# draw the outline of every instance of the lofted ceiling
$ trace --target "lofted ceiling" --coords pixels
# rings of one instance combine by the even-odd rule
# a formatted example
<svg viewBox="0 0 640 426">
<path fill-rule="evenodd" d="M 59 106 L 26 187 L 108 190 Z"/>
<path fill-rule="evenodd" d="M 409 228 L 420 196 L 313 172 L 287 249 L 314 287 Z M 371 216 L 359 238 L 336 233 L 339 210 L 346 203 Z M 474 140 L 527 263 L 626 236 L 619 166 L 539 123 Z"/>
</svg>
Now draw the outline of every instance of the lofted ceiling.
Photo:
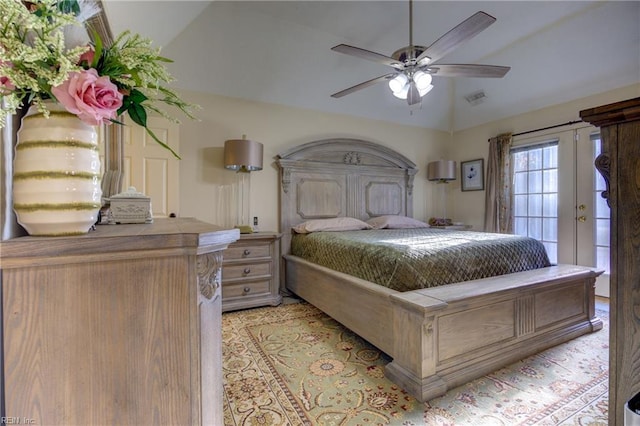
<svg viewBox="0 0 640 426">
<path fill-rule="evenodd" d="M 146 1 L 102 0 L 114 34 L 129 29 L 151 38 L 164 55 L 174 60 L 169 66 L 178 88 L 320 111 L 346 114 L 447 131 L 456 131 L 491 121 L 633 84 L 639 88 L 628 97 L 638 96 L 640 87 L 640 1 L 413 1 L 413 44 L 427 46 L 474 13 L 481 10 L 497 18 L 497 22 L 437 62 L 504 65 L 512 68 L 503 79 L 433 77 L 434 89 L 424 97 L 421 104 L 410 108 L 406 102 L 393 97 L 385 82 L 338 99 L 332 98 L 331 94 L 366 80 L 386 74 L 392 69 L 386 66 L 331 51 L 331 47 L 344 43 L 387 55 L 409 44 L 409 1 Z M 479 91 L 485 92 L 484 102 L 470 105 L 464 97 Z"/>
</svg>

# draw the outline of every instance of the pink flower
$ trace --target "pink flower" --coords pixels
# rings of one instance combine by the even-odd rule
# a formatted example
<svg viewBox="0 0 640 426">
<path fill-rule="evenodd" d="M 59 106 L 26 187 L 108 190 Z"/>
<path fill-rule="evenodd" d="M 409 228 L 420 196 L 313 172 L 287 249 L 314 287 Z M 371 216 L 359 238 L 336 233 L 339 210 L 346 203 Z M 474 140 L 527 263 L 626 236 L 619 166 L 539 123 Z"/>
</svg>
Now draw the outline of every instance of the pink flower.
<svg viewBox="0 0 640 426">
<path fill-rule="evenodd" d="M 81 55 L 78 62 L 79 65 L 82 66 L 90 67 L 93 62 L 95 54 L 95 51 L 94 51 L 92 46 L 90 46 L 88 50 Z"/>
<path fill-rule="evenodd" d="M 8 77 L 0 75 L 0 94 L 4 95 L 8 94 L 14 90 L 15 90 L 15 86 Z M 5 65 L 11 67 L 13 67 L 11 63 L 0 60 L 0 66 Z"/>
<path fill-rule="evenodd" d="M 68 79 L 62 85 L 52 88 L 52 93 L 61 104 L 70 112 L 76 115 L 87 124 L 96 125 L 107 123 L 111 119 L 115 119 L 117 110 L 122 106 L 123 96 L 107 76 L 100 77 L 95 69 L 90 69 L 77 72 L 71 72 Z"/>
</svg>

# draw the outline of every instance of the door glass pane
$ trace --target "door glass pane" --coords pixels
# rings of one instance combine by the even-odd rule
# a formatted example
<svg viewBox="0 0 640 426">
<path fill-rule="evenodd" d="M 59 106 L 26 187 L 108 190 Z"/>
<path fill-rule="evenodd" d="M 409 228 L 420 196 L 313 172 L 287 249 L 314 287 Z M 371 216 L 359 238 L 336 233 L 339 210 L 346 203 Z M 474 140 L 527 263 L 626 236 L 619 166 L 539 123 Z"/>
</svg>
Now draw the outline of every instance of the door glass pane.
<svg viewBox="0 0 640 426">
<path fill-rule="evenodd" d="M 610 237 L 609 232 L 609 219 L 596 219 L 596 246 L 607 247 L 609 246 Z"/>
<path fill-rule="evenodd" d="M 554 264 L 557 264 L 557 243 L 549 242 L 544 242 L 543 240 L 543 245 L 545 246 L 550 262 Z"/>
<path fill-rule="evenodd" d="M 527 216 L 527 195 L 515 195 L 514 198 L 514 212 L 516 217 Z"/>
<path fill-rule="evenodd" d="M 604 270 L 606 274 L 610 274 L 610 266 L 609 247 L 597 247 L 596 254 L 596 258 L 597 262 L 596 265 L 598 269 Z"/>
<path fill-rule="evenodd" d="M 532 216 L 541 217 L 542 215 L 542 194 L 531 194 L 528 198 L 528 214 L 531 218 Z"/>
<path fill-rule="evenodd" d="M 528 221 L 528 228 L 529 226 L 528 232 L 531 237 L 538 240 L 542 240 L 542 219 L 540 218 L 532 218 L 530 217 Z"/>
<path fill-rule="evenodd" d="M 525 173 L 517 172 L 516 174 L 515 172 L 514 187 L 514 194 L 526 194 L 527 192 L 527 173 Z"/>
<path fill-rule="evenodd" d="M 529 155 L 528 168 L 530 170 L 541 169 L 542 167 L 542 149 L 533 149 L 528 151 Z"/>
<path fill-rule="evenodd" d="M 543 217 L 551 217 L 556 218 L 557 216 L 558 208 L 557 193 L 551 193 L 547 194 L 543 194 L 543 203 L 542 201 L 543 209 Z"/>
<path fill-rule="evenodd" d="M 543 232 L 542 239 L 548 241 L 557 241 L 558 237 L 557 232 L 557 218 L 543 218 Z"/>
<path fill-rule="evenodd" d="M 558 188 L 557 173 L 557 169 L 552 169 L 548 170 L 543 170 L 543 187 L 545 192 L 557 192 Z"/>
<path fill-rule="evenodd" d="M 557 151 L 557 147 L 547 147 L 543 149 L 543 168 L 557 168 L 558 164 Z"/>
<path fill-rule="evenodd" d="M 514 169 L 515 172 L 526 171 L 528 170 L 528 155 L 526 151 L 522 151 L 516 153 L 512 155 L 512 162 Z"/>
<path fill-rule="evenodd" d="M 528 189 L 529 193 L 538 193 L 542 192 L 542 171 L 533 171 L 529 173 L 528 179 L 529 179 L 528 185 Z"/>
<path fill-rule="evenodd" d="M 527 218 L 525 217 L 516 217 L 514 221 L 514 230 L 515 234 L 522 235 L 527 235 Z"/>
<path fill-rule="evenodd" d="M 596 218 L 609 218 L 610 216 L 610 209 L 607 203 L 606 199 L 602 198 L 601 194 L 597 193 L 595 198 L 595 202 L 596 206 L 595 210 L 596 214 Z"/>
<path fill-rule="evenodd" d="M 514 187 L 514 232 L 519 235 L 528 236 L 543 242 L 552 263 L 557 263 L 558 219 L 558 184 L 557 179 L 558 151 L 557 140 L 525 148 L 517 147 L 512 156 L 512 163 L 514 167 L 513 183 Z"/>
</svg>

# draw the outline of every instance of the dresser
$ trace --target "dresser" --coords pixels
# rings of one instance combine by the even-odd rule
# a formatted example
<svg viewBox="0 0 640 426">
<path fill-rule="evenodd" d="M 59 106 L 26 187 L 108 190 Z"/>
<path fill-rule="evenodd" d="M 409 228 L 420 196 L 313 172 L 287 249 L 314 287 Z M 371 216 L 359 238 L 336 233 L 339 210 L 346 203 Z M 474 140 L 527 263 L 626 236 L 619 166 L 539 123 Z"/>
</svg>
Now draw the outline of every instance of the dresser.
<svg viewBox="0 0 640 426">
<path fill-rule="evenodd" d="M 222 271 L 222 311 L 229 311 L 267 305 L 279 305 L 282 300 L 279 290 L 279 269 L 280 251 L 279 242 L 282 234 L 271 232 L 260 232 L 248 234 L 240 234 L 240 239 L 229 246 L 225 253 Z"/>
<path fill-rule="evenodd" d="M 224 249 L 240 237 L 237 229 L 228 230 L 193 219 L 156 219 L 153 224 L 103 225 L 86 235 L 70 237 L 21 237 L 0 242 L 2 301 L 2 388 L 3 416 L 28 424 L 47 425 L 223 425 L 220 274 Z"/>
<path fill-rule="evenodd" d="M 595 164 L 607 183 L 607 189 L 603 193 L 611 210 L 610 237 L 611 241 L 610 320 L 609 395 L 609 426 L 628 424 L 624 420 L 624 406 L 627 401 L 640 393 L 640 190 L 640 97 L 629 100 L 580 111 L 582 120 L 601 128 L 602 152 L 597 158 Z"/>
</svg>

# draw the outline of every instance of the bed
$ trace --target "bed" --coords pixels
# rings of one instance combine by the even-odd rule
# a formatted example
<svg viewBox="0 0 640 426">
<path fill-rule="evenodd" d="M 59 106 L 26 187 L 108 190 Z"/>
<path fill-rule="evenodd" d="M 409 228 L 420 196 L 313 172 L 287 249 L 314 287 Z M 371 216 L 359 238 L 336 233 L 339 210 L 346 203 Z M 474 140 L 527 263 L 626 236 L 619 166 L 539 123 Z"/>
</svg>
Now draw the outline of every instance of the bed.
<svg viewBox="0 0 640 426">
<path fill-rule="evenodd" d="M 413 162 L 390 148 L 372 142 L 354 139 L 327 139 L 300 145 L 278 156 L 276 161 L 280 172 L 280 214 L 283 288 L 314 305 L 389 355 L 393 359 L 385 368 L 386 376 L 422 402 L 444 394 L 447 390 L 549 347 L 602 328 L 602 321 L 595 316 L 595 279 L 601 272 L 575 265 L 555 265 L 407 291 L 399 291 L 312 262 L 291 254 L 292 228 L 312 220 L 338 218 L 356 218 L 364 221 L 388 215 L 410 217 L 413 211 L 413 183 L 418 170 Z"/>
</svg>

